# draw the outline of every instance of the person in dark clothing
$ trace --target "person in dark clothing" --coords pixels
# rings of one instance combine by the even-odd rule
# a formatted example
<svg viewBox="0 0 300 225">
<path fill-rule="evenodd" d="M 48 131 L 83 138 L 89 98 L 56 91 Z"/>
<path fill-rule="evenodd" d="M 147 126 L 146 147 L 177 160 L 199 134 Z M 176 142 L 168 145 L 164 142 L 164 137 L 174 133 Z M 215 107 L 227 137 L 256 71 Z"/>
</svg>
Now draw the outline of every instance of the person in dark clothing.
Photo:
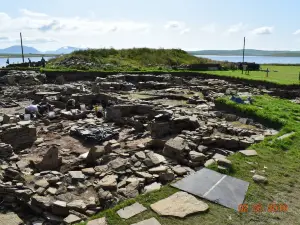
<svg viewBox="0 0 300 225">
<path fill-rule="evenodd" d="M 251 97 L 247 97 L 249 98 L 247 99 L 250 104 L 253 104 L 253 99 Z"/>
<path fill-rule="evenodd" d="M 31 66 L 31 62 L 30 58 L 28 58 L 29 68 Z"/>
<path fill-rule="evenodd" d="M 75 109 L 76 105 L 76 103 L 75 99 L 69 99 L 66 104 L 66 110 L 69 111 L 72 109 Z"/>
<path fill-rule="evenodd" d="M 9 58 L 7 58 L 6 64 L 9 65 L 10 63 L 9 62 Z"/>
<path fill-rule="evenodd" d="M 46 62 L 43 56 L 41 60 L 42 66 L 43 67 L 45 67 Z"/>
</svg>

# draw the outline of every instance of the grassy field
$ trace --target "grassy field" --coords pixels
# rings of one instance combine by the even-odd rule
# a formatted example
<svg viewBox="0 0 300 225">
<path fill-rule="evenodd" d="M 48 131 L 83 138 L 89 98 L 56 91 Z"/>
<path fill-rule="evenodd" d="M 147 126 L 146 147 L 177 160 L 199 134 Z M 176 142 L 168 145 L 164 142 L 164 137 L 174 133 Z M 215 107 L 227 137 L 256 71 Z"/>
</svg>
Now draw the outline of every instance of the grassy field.
<svg viewBox="0 0 300 225">
<path fill-rule="evenodd" d="M 257 80 L 261 80 L 278 83 L 283 84 L 299 84 L 299 78 L 300 66 L 288 66 L 262 65 L 260 69 L 265 70 L 268 68 L 270 72 L 269 73 L 268 77 L 266 77 L 266 72 L 260 71 L 250 71 L 250 75 L 242 74 L 240 70 L 228 71 L 207 71 L 206 73 L 218 75 L 223 76 L 230 76 L 239 78 Z"/>
<path fill-rule="evenodd" d="M 299 213 L 300 209 L 300 182 L 298 178 L 300 170 L 300 153 L 299 149 L 300 143 L 300 105 L 295 104 L 288 101 L 266 96 L 255 97 L 255 103 L 252 105 L 237 105 L 228 99 L 221 99 L 217 101 L 227 105 L 235 110 L 241 111 L 251 117 L 258 117 L 276 125 L 281 124 L 282 128 L 278 136 L 293 131 L 297 133 L 291 137 L 283 140 L 277 140 L 276 137 L 270 137 L 261 142 L 250 147 L 258 152 L 258 156 L 252 157 L 245 157 L 239 154 L 232 155 L 228 158 L 233 162 L 233 170 L 229 172 L 230 175 L 251 182 L 244 202 L 250 207 L 248 213 L 239 213 L 219 205 L 206 201 L 209 205 L 210 209 L 208 213 L 190 216 L 184 219 L 179 219 L 171 217 L 160 217 L 149 208 L 151 204 L 176 192 L 177 190 L 169 186 L 164 187 L 158 191 L 144 195 L 140 195 L 135 199 L 125 201 L 114 208 L 104 211 L 92 218 L 106 217 L 110 225 L 127 225 L 138 222 L 155 216 L 162 225 L 197 225 L 234 224 L 238 225 L 243 224 L 300 224 L 300 217 Z M 116 213 L 117 210 L 131 204 L 137 201 L 147 207 L 147 211 L 128 220 L 121 219 Z M 268 212 L 268 207 L 269 203 L 279 203 L 287 204 L 288 208 L 288 212 Z M 251 170 L 256 170 L 256 173 L 268 177 L 268 185 L 260 185 L 253 182 Z M 263 212 L 253 212 L 251 208 L 260 203 L 263 207 Z M 215 169 L 215 165 L 210 168 Z"/>
<path fill-rule="evenodd" d="M 108 69 L 113 70 L 117 70 L 130 71 L 143 69 L 147 68 L 157 69 L 159 68 L 164 69 L 176 65 L 187 64 L 202 63 L 213 62 L 212 60 L 204 58 L 199 58 L 195 56 L 191 55 L 184 51 L 179 49 L 161 49 L 139 48 L 134 48 L 132 49 L 123 49 L 119 50 L 113 49 L 96 49 L 82 50 L 76 51 L 70 54 L 61 56 L 55 59 L 49 61 L 47 67 L 52 68 L 63 68 L 64 66 L 68 68 L 81 69 L 97 69 L 106 70 Z M 78 61 L 91 63 L 87 66 L 82 63 L 78 65 L 67 65 L 60 63 L 66 61 Z"/>
</svg>

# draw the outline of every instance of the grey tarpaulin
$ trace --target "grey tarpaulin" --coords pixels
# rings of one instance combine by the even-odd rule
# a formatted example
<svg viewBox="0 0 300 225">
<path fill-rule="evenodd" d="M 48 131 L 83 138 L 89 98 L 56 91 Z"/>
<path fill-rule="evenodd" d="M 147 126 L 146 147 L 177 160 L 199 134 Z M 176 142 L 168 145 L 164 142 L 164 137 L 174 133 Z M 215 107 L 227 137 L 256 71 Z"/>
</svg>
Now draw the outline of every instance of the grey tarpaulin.
<svg viewBox="0 0 300 225">
<path fill-rule="evenodd" d="M 84 126 L 80 127 L 72 127 L 69 134 L 80 138 L 87 142 L 99 143 L 99 144 L 103 142 L 117 137 L 119 133 L 115 132 L 113 127 L 104 127 L 91 124 L 85 124 Z"/>
<path fill-rule="evenodd" d="M 220 173 L 214 171 L 206 168 L 202 168 L 202 169 L 193 174 L 186 177 L 172 185 L 174 187 L 192 194 L 206 199 L 219 204 L 233 209 L 238 210 L 238 206 L 243 203 L 249 184 L 248 182 Z"/>
</svg>

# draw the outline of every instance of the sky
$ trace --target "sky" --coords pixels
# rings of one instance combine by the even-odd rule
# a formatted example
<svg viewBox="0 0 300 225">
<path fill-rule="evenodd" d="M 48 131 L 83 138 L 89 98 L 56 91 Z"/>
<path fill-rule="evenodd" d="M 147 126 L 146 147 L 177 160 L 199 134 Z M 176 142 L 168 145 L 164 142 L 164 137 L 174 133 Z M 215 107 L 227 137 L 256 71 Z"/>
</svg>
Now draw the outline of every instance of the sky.
<svg viewBox="0 0 300 225">
<path fill-rule="evenodd" d="M 57 0 L 43 1 L 31 0 L 27 1 L 21 0 L 1 2 L 0 13 L 0 48 L 5 48 L 14 45 L 19 45 L 19 33 L 22 32 L 24 45 L 34 47 L 41 51 L 54 50 L 64 46 L 68 46 L 88 48 L 126 48 L 139 47 L 162 48 L 180 48 L 185 50 L 230 49 L 241 49 L 243 45 L 243 37 L 246 36 L 246 48 L 251 49 L 274 50 L 300 50 L 300 19 L 299 14 L 300 0 L 251 0 L 247 1 L 237 0 L 135 0 Z"/>
</svg>

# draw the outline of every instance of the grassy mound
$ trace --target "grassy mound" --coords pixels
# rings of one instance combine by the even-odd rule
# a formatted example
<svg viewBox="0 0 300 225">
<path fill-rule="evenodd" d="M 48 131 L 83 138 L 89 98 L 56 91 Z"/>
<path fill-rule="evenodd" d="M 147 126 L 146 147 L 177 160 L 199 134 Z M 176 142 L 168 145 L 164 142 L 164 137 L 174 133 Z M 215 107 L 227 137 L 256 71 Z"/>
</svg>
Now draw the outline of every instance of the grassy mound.
<svg viewBox="0 0 300 225">
<path fill-rule="evenodd" d="M 123 49 L 119 50 L 113 49 L 92 49 L 76 51 L 70 54 L 61 56 L 57 58 L 50 60 L 47 66 L 49 68 L 63 68 L 87 70 L 88 69 L 111 70 L 120 70 L 135 71 L 147 69 L 154 70 L 160 70 L 171 69 L 172 67 L 184 64 L 211 63 L 214 61 L 204 58 L 200 58 L 193 56 L 182 50 L 178 49 L 161 49 L 139 48 L 134 48 L 132 49 Z"/>
</svg>

